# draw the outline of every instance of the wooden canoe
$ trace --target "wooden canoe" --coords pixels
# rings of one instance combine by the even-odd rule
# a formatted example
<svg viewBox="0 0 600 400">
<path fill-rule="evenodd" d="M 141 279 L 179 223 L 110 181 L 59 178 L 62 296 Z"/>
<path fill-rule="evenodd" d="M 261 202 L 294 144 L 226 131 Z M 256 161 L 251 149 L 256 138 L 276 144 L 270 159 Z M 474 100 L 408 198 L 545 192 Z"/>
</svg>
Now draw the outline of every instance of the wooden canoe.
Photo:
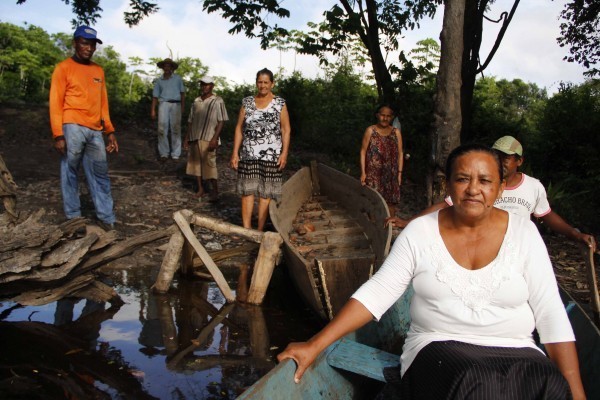
<svg viewBox="0 0 600 400">
<path fill-rule="evenodd" d="M 295 384 L 293 378 L 296 366 L 293 360 L 286 360 L 278 365 L 261 379 L 245 391 L 238 399 L 264 399 L 284 397 L 291 400 L 299 399 L 373 399 L 383 386 L 383 368 L 398 365 L 401 348 L 410 321 L 409 306 L 412 293 L 410 288 L 405 295 L 384 315 L 379 323 L 371 322 L 363 328 L 328 347 L 305 373 L 300 383 Z M 600 332 L 582 308 L 561 288 L 561 294 L 576 337 L 576 344 L 584 388 L 589 399 L 600 399 Z"/>
<path fill-rule="evenodd" d="M 284 240 L 283 251 L 291 277 L 306 303 L 323 319 L 331 319 L 355 290 L 377 270 L 389 252 L 391 237 L 391 227 L 384 228 L 384 221 L 389 215 L 387 205 L 379 193 L 361 184 L 358 180 L 325 165 L 314 163 L 310 166 L 302 168 L 284 183 L 281 200 L 270 204 L 271 221 Z"/>
</svg>

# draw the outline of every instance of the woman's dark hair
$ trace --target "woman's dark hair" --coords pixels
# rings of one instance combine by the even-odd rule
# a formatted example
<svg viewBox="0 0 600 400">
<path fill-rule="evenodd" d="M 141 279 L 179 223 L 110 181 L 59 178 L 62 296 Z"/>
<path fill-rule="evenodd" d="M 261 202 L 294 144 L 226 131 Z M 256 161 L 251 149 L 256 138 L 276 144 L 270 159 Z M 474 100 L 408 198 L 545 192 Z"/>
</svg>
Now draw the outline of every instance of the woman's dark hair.
<svg viewBox="0 0 600 400">
<path fill-rule="evenodd" d="M 446 180 L 450 179 L 454 165 L 456 161 L 459 157 L 469 153 L 476 152 L 480 152 L 490 154 L 494 159 L 497 165 L 501 183 L 504 179 L 504 172 L 502 163 L 500 158 L 497 152 L 491 148 L 487 146 L 478 144 L 467 144 L 459 146 L 452 151 L 448 157 L 446 163 L 445 170 Z"/>
<path fill-rule="evenodd" d="M 395 110 L 390 104 L 386 103 L 385 103 L 380 105 L 376 108 L 375 114 L 377 114 L 379 113 L 381 109 L 385 108 L 389 108 L 395 116 L 396 112 Z"/>
<path fill-rule="evenodd" d="M 256 80 L 258 81 L 260 75 L 268 75 L 270 79 L 271 82 L 274 82 L 274 76 L 273 72 L 266 68 L 262 68 L 264 69 L 259 70 L 256 75 Z"/>
</svg>

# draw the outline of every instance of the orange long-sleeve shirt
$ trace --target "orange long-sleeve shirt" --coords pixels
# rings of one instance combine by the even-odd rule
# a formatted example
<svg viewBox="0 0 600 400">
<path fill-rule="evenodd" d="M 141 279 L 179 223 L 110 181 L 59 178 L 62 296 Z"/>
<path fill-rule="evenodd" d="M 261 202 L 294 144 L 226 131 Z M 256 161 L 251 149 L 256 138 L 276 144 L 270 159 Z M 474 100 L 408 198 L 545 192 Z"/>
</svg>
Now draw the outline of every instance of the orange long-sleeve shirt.
<svg viewBox="0 0 600 400">
<path fill-rule="evenodd" d="M 103 69 L 97 64 L 92 62 L 85 64 L 77 63 L 71 57 L 58 64 L 53 72 L 49 97 L 51 129 L 54 138 L 63 135 L 62 126 L 68 123 L 74 123 L 95 130 L 102 130 L 106 134 L 116 131 L 110 119 L 107 93 Z"/>
</svg>

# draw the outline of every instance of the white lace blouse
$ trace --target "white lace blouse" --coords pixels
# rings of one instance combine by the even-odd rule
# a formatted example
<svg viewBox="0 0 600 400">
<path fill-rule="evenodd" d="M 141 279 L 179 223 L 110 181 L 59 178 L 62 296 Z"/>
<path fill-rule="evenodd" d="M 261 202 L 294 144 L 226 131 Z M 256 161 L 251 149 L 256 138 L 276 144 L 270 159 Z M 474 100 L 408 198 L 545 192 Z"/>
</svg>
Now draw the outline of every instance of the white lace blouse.
<svg viewBox="0 0 600 400">
<path fill-rule="evenodd" d="M 401 374 L 404 374 L 420 350 L 433 341 L 455 340 L 473 344 L 503 347 L 529 347 L 537 349 L 532 336 L 533 329 L 537 328 L 542 343 L 574 341 L 574 335 L 558 292 L 558 288 L 545 245 L 536 227 L 531 221 L 509 213 L 508 228 L 497 257 L 488 265 L 478 270 L 468 270 L 457 264 L 446 248 L 438 229 L 438 211 L 412 221 L 396 240 L 388 257 L 378 272 L 351 296 L 361 302 L 378 320 L 389 307 L 400 297 L 412 281 L 415 293 L 411 303 L 411 323 L 401 358 Z"/>
</svg>

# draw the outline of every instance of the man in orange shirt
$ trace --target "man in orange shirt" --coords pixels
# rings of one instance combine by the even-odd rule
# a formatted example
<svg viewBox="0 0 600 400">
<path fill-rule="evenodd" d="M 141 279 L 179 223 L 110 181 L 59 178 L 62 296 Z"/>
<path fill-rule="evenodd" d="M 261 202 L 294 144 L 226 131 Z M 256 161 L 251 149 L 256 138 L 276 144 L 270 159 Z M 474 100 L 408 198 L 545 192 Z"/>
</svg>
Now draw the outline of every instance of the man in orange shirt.
<svg viewBox="0 0 600 400">
<path fill-rule="evenodd" d="M 73 56 L 59 63 L 53 72 L 49 99 L 50 109 L 50 119 L 55 148 L 61 155 L 61 187 L 64 209 L 67 219 L 81 216 L 81 210 L 78 187 L 78 169 L 82 163 L 89 190 L 95 207 L 99 227 L 109 230 L 114 229 L 115 218 L 108 169 L 106 152 L 118 152 L 118 145 L 113 126 L 109 115 L 108 100 L 103 69 L 91 60 L 98 44 L 103 42 L 97 38 L 97 31 L 87 26 L 81 26 L 76 29 L 73 42 L 74 50 Z M 107 146 L 104 141 L 103 133 L 107 136 Z"/>
</svg>

